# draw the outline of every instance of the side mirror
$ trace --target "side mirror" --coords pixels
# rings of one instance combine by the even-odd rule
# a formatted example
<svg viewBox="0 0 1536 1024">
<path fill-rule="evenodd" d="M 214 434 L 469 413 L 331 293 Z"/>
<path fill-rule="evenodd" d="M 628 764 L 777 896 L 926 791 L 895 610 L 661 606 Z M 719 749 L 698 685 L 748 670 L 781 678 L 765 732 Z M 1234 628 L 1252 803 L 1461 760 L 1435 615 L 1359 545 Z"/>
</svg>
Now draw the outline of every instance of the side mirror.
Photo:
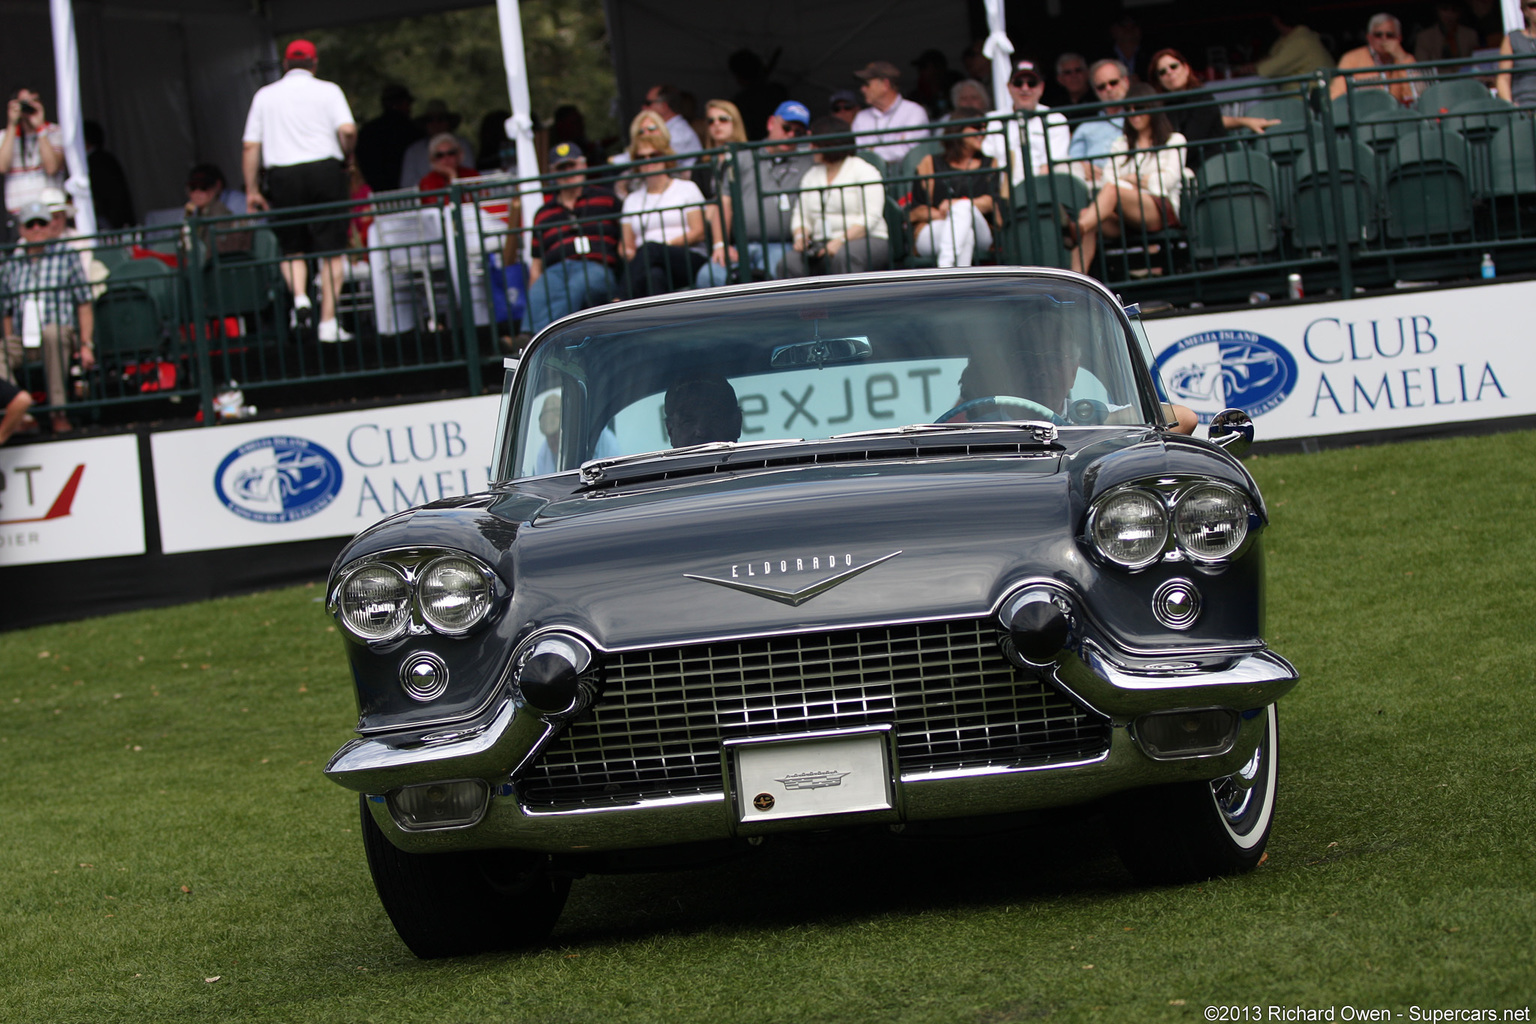
<svg viewBox="0 0 1536 1024">
<path fill-rule="evenodd" d="M 1211 420 L 1208 430 L 1208 437 L 1211 442 L 1221 447 L 1236 458 L 1241 458 L 1252 445 L 1254 438 L 1254 423 L 1247 413 L 1239 409 L 1229 408 L 1219 413 Z"/>
</svg>

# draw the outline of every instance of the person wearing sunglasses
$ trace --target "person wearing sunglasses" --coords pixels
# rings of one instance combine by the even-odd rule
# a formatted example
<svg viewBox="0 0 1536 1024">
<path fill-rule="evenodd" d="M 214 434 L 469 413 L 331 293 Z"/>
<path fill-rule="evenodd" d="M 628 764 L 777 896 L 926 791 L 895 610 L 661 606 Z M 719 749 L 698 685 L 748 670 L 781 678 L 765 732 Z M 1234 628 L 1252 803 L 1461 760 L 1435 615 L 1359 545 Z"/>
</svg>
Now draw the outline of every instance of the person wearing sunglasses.
<svg viewBox="0 0 1536 1024">
<path fill-rule="evenodd" d="M 1132 102 L 1126 109 L 1123 133 L 1115 142 L 1108 176 L 1091 203 L 1078 213 L 1075 225 L 1069 225 L 1073 242 L 1072 269 L 1088 273 L 1100 238 L 1138 237 L 1179 225 L 1178 210 L 1187 173 L 1185 165 L 1186 141 L 1174 128 L 1153 98 L 1157 92 L 1145 83 L 1134 82 L 1127 93 Z"/>
<path fill-rule="evenodd" d="M 1089 68 L 1089 78 L 1093 92 L 1101 107 L 1099 116 L 1081 122 L 1072 133 L 1068 153 L 1074 173 L 1092 184 L 1104 179 L 1110 163 L 1110 152 L 1116 140 L 1122 137 L 1124 121 L 1121 115 L 1123 101 L 1131 84 L 1130 74 L 1124 64 L 1113 58 L 1098 60 Z"/>
<path fill-rule="evenodd" d="M 418 189 L 424 193 L 445 189 L 456 180 L 478 176 L 479 172 L 473 167 L 464 166 L 462 162 L 462 150 L 457 139 L 452 133 L 443 132 L 429 140 L 428 154 L 431 168 L 417 183 Z M 424 196 L 422 201 L 424 205 L 440 204 L 444 199 L 440 196 Z"/>
<path fill-rule="evenodd" d="M 1337 70 L 1343 72 L 1374 68 L 1402 67 L 1416 62 L 1415 57 L 1403 48 L 1401 23 L 1394 15 L 1379 12 L 1368 21 L 1366 45 L 1348 51 L 1339 60 Z M 1339 75 L 1334 77 L 1330 85 L 1330 98 L 1336 98 L 1345 94 L 1352 84 L 1354 88 L 1384 88 L 1404 106 L 1412 106 L 1419 94 L 1422 84 L 1420 76 L 1404 69 L 1373 74 Z"/>
<path fill-rule="evenodd" d="M 1500 98 L 1520 106 L 1536 105 L 1536 0 L 1522 0 L 1522 10 L 1526 28 L 1507 33 L 1500 47 L 1500 53 L 1507 57 L 1522 56 L 1523 60 L 1505 60 L 1500 62 L 1500 71 L 1496 79 L 1496 91 Z"/>
<path fill-rule="evenodd" d="M 4 377 L 8 379 L 27 357 L 26 349 L 40 349 L 54 433 L 67 433 L 73 428 L 64 412 L 70 365 L 77 357 L 82 370 L 94 367 L 92 295 L 78 254 L 60 242 L 58 223 L 43 202 L 34 201 L 21 208 L 18 218 L 23 245 L 16 256 L 5 263 L 0 280 L 0 293 L 5 296 L 3 325 L 5 358 Z"/>
<path fill-rule="evenodd" d="M 903 157 L 921 141 L 929 137 L 927 112 L 921 105 L 903 97 L 899 90 L 901 70 L 888 61 L 874 61 L 853 74 L 861 82 L 860 91 L 868 105 L 857 113 L 852 124 L 853 131 L 861 134 L 879 132 L 877 136 L 860 138 L 859 145 L 870 149 L 889 164 L 899 164 Z"/>
<path fill-rule="evenodd" d="M 1175 130 L 1192 145 L 1188 155 L 1188 166 L 1193 170 L 1199 167 L 1207 147 L 1199 144 L 1222 139 L 1230 129 L 1241 127 L 1262 134 L 1266 128 L 1281 123 L 1276 119 L 1225 115 L 1215 101 L 1207 96 L 1184 100 L 1178 99 L 1178 94 L 1202 89 L 1205 84 L 1194 71 L 1182 53 L 1176 49 L 1166 48 L 1155 53 L 1149 64 L 1152 75 L 1151 85 L 1160 93 L 1169 96 L 1166 113 Z"/>
<path fill-rule="evenodd" d="M 672 150 L 679 157 L 678 166 L 689 167 L 696 161 L 692 155 L 702 150 L 703 146 L 696 132 L 680 111 L 683 105 L 682 93 L 675 87 L 664 83 L 651 86 L 646 95 L 644 105 L 646 109 L 661 116 L 668 131 Z"/>
<path fill-rule="evenodd" d="M 1037 66 L 1031 59 L 1016 60 L 1008 85 L 1012 110 L 998 112 L 994 116 L 1009 115 L 1007 120 L 998 120 L 989 125 L 983 150 L 1000 165 L 1006 163 L 1012 183 L 1016 185 L 1024 180 L 1026 163 L 1036 175 L 1051 173 L 1051 163 L 1064 161 L 1068 155 L 1072 133 L 1065 118 L 1040 102 L 1046 85 Z"/>
<path fill-rule="evenodd" d="M 860 103 L 858 95 L 851 89 L 840 89 L 833 92 L 829 97 L 829 113 L 851 127 L 856 115 L 860 109 Z"/>
</svg>

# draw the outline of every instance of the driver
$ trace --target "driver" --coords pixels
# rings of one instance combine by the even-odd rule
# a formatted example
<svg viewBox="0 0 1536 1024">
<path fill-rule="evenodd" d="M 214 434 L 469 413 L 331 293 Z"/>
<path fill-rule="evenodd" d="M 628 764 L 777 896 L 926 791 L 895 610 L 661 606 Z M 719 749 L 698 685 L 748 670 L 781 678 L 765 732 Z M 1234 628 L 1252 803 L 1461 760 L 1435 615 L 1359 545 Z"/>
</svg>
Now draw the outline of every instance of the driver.
<svg viewBox="0 0 1536 1024">
<path fill-rule="evenodd" d="M 1079 382 L 1080 347 L 1074 333 L 1053 313 L 1032 313 L 1018 322 L 1017 335 L 1024 343 L 1017 348 L 999 348 L 973 354 L 960 378 L 959 407 L 969 402 L 978 403 L 949 419 L 966 422 L 1047 416 L 1055 423 L 1066 424 L 1065 410 L 1075 384 Z M 1008 402 L 1007 398 L 1023 399 L 1030 403 Z M 994 402 L 979 401 L 990 398 L 1000 399 Z"/>
<path fill-rule="evenodd" d="M 1109 404 L 1106 387 L 1092 373 L 1081 366 L 1081 336 L 1062 315 L 1051 310 L 1027 314 L 1018 323 L 1016 336 L 1024 343 L 1017 349 L 980 353 L 972 357 L 961 376 L 958 406 L 978 399 L 995 398 L 999 401 L 981 402 L 951 419 L 970 422 L 1013 418 L 1021 413 L 1025 419 L 1048 411 L 1050 420 L 1060 426 L 1074 422 L 1068 411 L 1077 400 L 1090 399 L 1104 413 L 1112 413 L 1122 408 Z M 1176 405 L 1171 407 L 1178 423 L 1171 428 L 1178 433 L 1191 434 L 1197 421 L 1193 411 Z M 1031 409 L 1019 402 L 1009 403 L 1007 398 L 1024 399 L 1039 409 Z"/>
<path fill-rule="evenodd" d="M 743 429 L 743 418 L 734 389 L 723 377 L 712 376 L 685 380 L 674 385 L 666 392 L 663 409 L 666 430 L 672 447 L 680 448 L 704 443 L 739 440 Z"/>
</svg>

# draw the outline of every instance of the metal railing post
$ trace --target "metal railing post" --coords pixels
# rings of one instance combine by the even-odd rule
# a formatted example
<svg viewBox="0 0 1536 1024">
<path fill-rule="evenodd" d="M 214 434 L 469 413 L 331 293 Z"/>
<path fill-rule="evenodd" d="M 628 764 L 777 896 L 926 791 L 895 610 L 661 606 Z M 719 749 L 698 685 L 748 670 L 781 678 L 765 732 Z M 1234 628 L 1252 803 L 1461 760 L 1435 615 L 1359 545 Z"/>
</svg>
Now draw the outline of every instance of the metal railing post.
<svg viewBox="0 0 1536 1024">
<path fill-rule="evenodd" d="M 189 318 L 198 376 L 199 404 L 204 427 L 216 423 L 213 400 L 216 386 L 213 380 L 207 333 L 208 328 L 203 288 L 202 258 L 204 246 L 201 233 L 202 218 L 195 210 L 187 222 L 188 241 L 180 269 L 186 275 L 187 291 L 190 303 Z M 216 255 L 216 245 L 211 247 Z"/>
<path fill-rule="evenodd" d="M 470 262 L 464 234 L 462 206 L 465 189 L 456 182 L 451 184 L 448 198 L 453 237 L 453 252 L 445 255 L 456 262 L 458 288 L 449 288 L 451 304 L 458 322 L 462 352 L 466 363 L 466 379 L 470 395 L 478 396 L 482 389 L 482 370 L 480 362 L 472 280 L 473 267 Z M 475 213 L 478 218 L 478 206 Z"/>
<path fill-rule="evenodd" d="M 1327 102 L 1328 76 L 1323 72 L 1318 72 L 1313 88 L 1326 100 L 1319 105 L 1323 124 L 1330 196 L 1333 212 L 1334 230 L 1340 279 L 1340 289 L 1342 297 L 1349 300 L 1354 295 L 1352 261 L 1352 239 L 1348 237 L 1345 217 L 1342 174 L 1338 150 L 1338 140 L 1331 102 Z M 1352 179 L 1348 187 L 1356 188 Z"/>
</svg>

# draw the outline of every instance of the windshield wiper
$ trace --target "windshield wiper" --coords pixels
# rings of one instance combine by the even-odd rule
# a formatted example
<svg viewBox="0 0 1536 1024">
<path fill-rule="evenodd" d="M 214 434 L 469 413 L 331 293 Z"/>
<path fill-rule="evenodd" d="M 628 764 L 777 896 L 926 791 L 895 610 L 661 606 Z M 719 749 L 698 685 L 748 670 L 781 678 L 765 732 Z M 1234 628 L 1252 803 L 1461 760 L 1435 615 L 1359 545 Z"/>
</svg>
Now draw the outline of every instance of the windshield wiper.
<svg viewBox="0 0 1536 1024">
<path fill-rule="evenodd" d="M 666 459 L 718 452 L 729 452 L 801 442 L 803 438 L 785 438 L 779 439 L 736 442 L 727 441 L 709 442 L 678 448 L 673 448 L 591 460 L 582 464 L 579 469 L 581 480 L 588 484 L 600 481 L 608 469 L 620 466 L 660 459 Z"/>
<path fill-rule="evenodd" d="M 1031 431 L 1036 443 L 1049 445 L 1057 441 L 1058 435 L 1057 426 L 1047 421 L 1020 420 L 1014 421 L 949 422 L 939 423 L 915 424 L 833 435 L 834 440 L 884 436 L 906 436 L 925 433 L 967 430 L 1004 428 Z"/>
</svg>

